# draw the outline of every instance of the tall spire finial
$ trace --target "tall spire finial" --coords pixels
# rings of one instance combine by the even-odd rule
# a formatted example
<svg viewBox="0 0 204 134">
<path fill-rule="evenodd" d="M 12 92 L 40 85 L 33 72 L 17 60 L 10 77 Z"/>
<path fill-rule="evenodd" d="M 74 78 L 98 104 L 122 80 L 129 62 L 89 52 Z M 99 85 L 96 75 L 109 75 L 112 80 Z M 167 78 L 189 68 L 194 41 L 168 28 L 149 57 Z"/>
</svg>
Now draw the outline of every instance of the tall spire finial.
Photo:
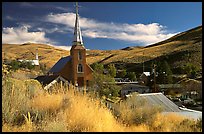
<svg viewBox="0 0 204 134">
<path fill-rule="evenodd" d="M 78 14 L 78 2 L 76 2 L 76 14 Z"/>
<path fill-rule="evenodd" d="M 76 18 L 75 23 L 74 34 L 73 45 L 83 45 L 82 35 L 81 32 L 79 24 L 78 9 L 78 2 L 76 2 Z"/>
</svg>

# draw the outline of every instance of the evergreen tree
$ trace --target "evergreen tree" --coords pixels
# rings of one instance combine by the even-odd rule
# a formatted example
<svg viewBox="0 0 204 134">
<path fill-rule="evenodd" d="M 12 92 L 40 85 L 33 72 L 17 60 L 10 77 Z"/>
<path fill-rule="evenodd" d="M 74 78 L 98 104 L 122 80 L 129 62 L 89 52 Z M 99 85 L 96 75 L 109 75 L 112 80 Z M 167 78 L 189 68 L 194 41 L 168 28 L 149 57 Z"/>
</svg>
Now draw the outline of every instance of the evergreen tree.
<svg viewBox="0 0 204 134">
<path fill-rule="evenodd" d="M 93 63 L 91 66 L 94 71 L 98 73 L 101 73 L 102 74 L 104 70 L 104 65 L 99 63 Z"/>
<path fill-rule="evenodd" d="M 121 88 L 115 84 L 115 82 L 114 78 L 113 78 L 109 75 L 99 74 L 101 73 L 94 72 L 93 75 L 93 80 L 91 82 L 91 86 L 92 88 L 90 89 L 97 91 L 100 97 L 105 96 L 111 98 L 111 97 L 115 97 L 119 96 L 119 92 Z"/>
<path fill-rule="evenodd" d="M 114 64 L 109 64 L 107 70 L 108 68 L 109 75 L 114 78 L 115 76 L 116 78 L 116 69 Z"/>
<path fill-rule="evenodd" d="M 157 83 L 164 84 L 169 84 L 173 83 L 172 74 L 171 68 L 170 67 L 167 61 L 166 60 L 162 62 L 158 62 L 157 65 L 157 69 L 156 69 L 158 73 Z"/>
<path fill-rule="evenodd" d="M 137 79 L 136 80 L 136 76 L 135 72 L 129 72 L 128 71 L 127 76 L 131 81 L 136 81 Z"/>
</svg>

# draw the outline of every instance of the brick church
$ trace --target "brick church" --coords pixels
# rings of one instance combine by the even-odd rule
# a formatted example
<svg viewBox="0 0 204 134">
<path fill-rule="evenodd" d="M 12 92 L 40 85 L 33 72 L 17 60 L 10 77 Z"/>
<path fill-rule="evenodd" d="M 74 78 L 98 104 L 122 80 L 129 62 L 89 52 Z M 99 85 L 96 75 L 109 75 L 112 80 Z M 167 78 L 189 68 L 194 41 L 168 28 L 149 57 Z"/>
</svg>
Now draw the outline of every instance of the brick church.
<svg viewBox="0 0 204 134">
<path fill-rule="evenodd" d="M 86 48 L 85 48 L 83 43 L 82 36 L 79 24 L 78 6 L 76 3 L 76 16 L 74 32 L 74 36 L 72 44 L 72 47 L 70 51 L 70 56 L 63 57 L 48 71 L 48 75 L 44 76 L 38 76 L 36 79 L 44 85 L 48 85 L 54 81 L 55 79 L 55 81 L 59 80 L 68 81 L 68 83 L 72 83 L 73 85 L 81 87 L 85 87 L 90 84 L 89 83 L 89 82 L 92 78 L 92 74 L 93 70 L 92 69 L 86 62 Z"/>
</svg>

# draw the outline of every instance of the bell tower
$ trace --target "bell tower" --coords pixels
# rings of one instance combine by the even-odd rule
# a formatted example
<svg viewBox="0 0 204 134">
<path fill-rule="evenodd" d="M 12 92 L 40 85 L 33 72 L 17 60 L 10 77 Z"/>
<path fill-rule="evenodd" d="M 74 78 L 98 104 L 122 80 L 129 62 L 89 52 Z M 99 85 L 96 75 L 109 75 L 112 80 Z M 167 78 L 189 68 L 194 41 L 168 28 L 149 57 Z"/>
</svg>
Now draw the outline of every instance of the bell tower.
<svg viewBox="0 0 204 134">
<path fill-rule="evenodd" d="M 76 18 L 75 22 L 74 35 L 72 45 L 72 47 L 70 51 L 71 56 L 72 70 L 72 84 L 76 86 L 82 87 L 86 87 L 86 54 L 86 50 L 83 44 L 82 36 L 79 24 L 78 6 L 78 4 L 76 1 Z"/>
</svg>

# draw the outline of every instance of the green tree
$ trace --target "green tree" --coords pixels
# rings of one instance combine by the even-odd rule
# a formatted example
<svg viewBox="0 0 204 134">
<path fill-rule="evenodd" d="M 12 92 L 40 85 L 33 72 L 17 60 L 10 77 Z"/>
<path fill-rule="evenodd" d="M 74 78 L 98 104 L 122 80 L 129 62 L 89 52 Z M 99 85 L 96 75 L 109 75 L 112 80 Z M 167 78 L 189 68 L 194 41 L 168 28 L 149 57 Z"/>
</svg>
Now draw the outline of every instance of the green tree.
<svg viewBox="0 0 204 134">
<path fill-rule="evenodd" d="M 116 97 L 120 94 L 118 94 L 120 90 L 120 87 L 115 84 L 115 82 L 114 78 L 111 77 L 111 76 L 98 73 L 94 72 L 96 73 L 93 73 L 93 80 L 91 82 L 91 89 L 97 91 L 100 97 L 105 96 L 111 98 L 109 97 Z M 110 95 L 111 93 L 111 96 Z"/>
<path fill-rule="evenodd" d="M 136 76 L 135 72 L 129 72 L 128 71 L 127 76 L 131 81 L 136 81 L 137 79 L 136 80 Z"/>
<path fill-rule="evenodd" d="M 19 61 L 13 60 L 12 60 L 9 65 L 10 65 L 10 69 L 15 71 L 19 69 L 21 64 Z"/>
<path fill-rule="evenodd" d="M 110 76 L 112 77 L 116 77 L 116 71 L 117 71 L 114 64 L 109 64 L 107 68 Z"/>
<path fill-rule="evenodd" d="M 94 71 L 102 74 L 104 70 L 104 65 L 99 63 L 93 63 L 91 66 Z"/>
<path fill-rule="evenodd" d="M 183 72 L 187 74 L 190 78 L 195 78 L 198 73 L 199 69 L 197 66 L 191 63 L 187 63 L 183 68 Z"/>
<path fill-rule="evenodd" d="M 171 68 L 170 67 L 167 61 L 166 60 L 162 62 L 159 62 L 157 65 L 156 72 L 158 72 L 158 76 L 157 81 L 158 82 L 161 84 L 169 84 L 173 83 L 172 74 Z"/>
<path fill-rule="evenodd" d="M 29 69 L 33 69 L 34 68 L 34 64 L 33 66 L 31 62 L 24 61 L 20 63 L 20 67 Z"/>
</svg>

